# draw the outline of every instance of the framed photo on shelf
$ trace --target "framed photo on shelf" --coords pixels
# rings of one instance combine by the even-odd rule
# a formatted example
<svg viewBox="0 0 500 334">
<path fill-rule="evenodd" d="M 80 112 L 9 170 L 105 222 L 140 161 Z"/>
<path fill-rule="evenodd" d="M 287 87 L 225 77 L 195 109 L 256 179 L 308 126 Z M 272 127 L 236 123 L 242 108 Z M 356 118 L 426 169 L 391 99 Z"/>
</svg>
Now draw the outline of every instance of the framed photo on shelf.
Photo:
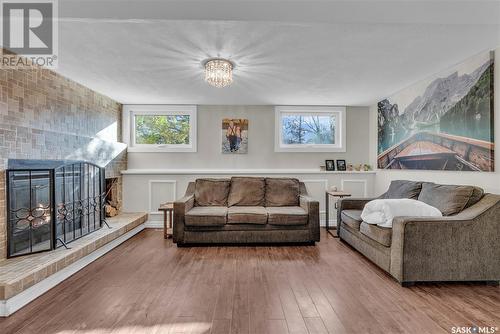
<svg viewBox="0 0 500 334">
<path fill-rule="evenodd" d="M 337 160 L 336 163 L 338 172 L 339 171 L 346 171 L 347 167 L 346 169 L 346 161 L 344 160 Z"/>
<path fill-rule="evenodd" d="M 335 161 L 333 160 L 325 160 L 326 171 L 335 171 Z"/>
</svg>

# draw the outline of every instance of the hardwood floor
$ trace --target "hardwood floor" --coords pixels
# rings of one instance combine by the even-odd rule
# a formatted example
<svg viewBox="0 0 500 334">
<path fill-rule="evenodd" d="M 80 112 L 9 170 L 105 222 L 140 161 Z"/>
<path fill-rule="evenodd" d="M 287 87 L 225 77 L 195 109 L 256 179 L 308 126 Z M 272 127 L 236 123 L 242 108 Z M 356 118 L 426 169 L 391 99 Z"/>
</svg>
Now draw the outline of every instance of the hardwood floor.
<svg viewBox="0 0 500 334">
<path fill-rule="evenodd" d="M 303 333 L 450 333 L 453 326 L 500 326 L 500 288 L 491 286 L 459 284 L 435 285 L 419 285 L 409 288 L 402 288 L 390 277 L 344 243 L 324 233 L 318 246 L 262 247 L 212 247 L 178 248 L 170 240 L 164 240 L 161 230 L 145 230 L 59 285 L 8 318 L 0 319 L 0 333 L 86 334 L 93 333 L 254 333 L 258 334 Z"/>
</svg>

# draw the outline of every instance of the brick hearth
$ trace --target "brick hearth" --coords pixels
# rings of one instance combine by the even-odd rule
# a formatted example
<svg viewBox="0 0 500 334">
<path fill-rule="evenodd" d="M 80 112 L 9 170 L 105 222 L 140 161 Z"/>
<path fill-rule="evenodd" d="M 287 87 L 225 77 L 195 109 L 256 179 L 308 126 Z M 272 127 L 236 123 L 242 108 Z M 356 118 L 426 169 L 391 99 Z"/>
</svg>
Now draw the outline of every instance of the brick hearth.
<svg viewBox="0 0 500 334">
<path fill-rule="evenodd" d="M 115 217 L 106 219 L 112 228 L 110 229 L 104 226 L 99 230 L 70 243 L 71 249 L 67 249 L 61 247 L 53 251 L 8 259 L 0 262 L 0 302 L 13 297 L 88 255 L 147 221 L 147 214 L 143 213 L 128 213 L 126 214 L 121 214 Z"/>
</svg>

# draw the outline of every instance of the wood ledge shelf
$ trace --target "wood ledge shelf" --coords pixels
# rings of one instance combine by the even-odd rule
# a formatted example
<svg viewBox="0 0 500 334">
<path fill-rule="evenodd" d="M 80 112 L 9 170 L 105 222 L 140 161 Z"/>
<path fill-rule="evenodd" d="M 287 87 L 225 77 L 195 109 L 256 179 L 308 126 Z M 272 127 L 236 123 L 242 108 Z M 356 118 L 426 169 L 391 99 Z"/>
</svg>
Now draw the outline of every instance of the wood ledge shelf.
<svg viewBox="0 0 500 334">
<path fill-rule="evenodd" d="M 124 175 L 248 175 L 263 174 L 261 175 L 270 174 L 368 174 L 376 174 L 376 171 L 323 171 L 316 169 L 128 169 L 121 172 Z"/>
</svg>

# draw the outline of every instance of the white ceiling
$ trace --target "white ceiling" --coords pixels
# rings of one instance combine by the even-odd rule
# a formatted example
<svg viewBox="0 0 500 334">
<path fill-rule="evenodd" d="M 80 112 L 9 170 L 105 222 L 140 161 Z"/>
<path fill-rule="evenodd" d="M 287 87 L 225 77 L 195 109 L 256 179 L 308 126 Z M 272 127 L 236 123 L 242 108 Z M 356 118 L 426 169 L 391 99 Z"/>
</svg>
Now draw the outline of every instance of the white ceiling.
<svg viewBox="0 0 500 334">
<path fill-rule="evenodd" d="M 368 105 L 420 79 L 444 69 L 482 51 L 500 46 L 500 1 L 274 1 L 149 1 L 143 0 L 121 1 L 116 0 L 84 1 L 60 0 L 59 65 L 57 72 L 126 104 L 303 104 Z M 202 60 L 212 57 L 227 57 L 235 63 L 234 82 L 230 88 L 219 89 L 208 86 L 203 80 Z"/>
</svg>

